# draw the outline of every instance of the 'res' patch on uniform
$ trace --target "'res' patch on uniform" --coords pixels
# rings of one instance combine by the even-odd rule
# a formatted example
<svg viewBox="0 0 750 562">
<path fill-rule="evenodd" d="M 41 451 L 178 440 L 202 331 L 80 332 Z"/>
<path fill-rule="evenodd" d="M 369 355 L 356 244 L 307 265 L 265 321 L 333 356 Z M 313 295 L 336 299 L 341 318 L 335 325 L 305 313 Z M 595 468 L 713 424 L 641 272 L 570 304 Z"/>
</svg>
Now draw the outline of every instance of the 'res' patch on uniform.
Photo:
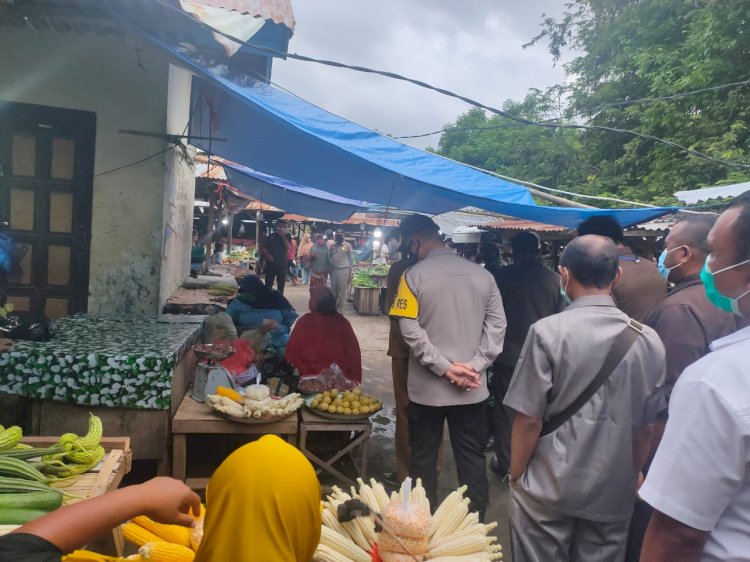
<svg viewBox="0 0 750 562">
<path fill-rule="evenodd" d="M 406 272 L 401 277 L 397 293 L 389 312 L 389 316 L 397 318 L 418 319 L 419 307 L 417 299 L 408 284 L 406 278 Z"/>
</svg>

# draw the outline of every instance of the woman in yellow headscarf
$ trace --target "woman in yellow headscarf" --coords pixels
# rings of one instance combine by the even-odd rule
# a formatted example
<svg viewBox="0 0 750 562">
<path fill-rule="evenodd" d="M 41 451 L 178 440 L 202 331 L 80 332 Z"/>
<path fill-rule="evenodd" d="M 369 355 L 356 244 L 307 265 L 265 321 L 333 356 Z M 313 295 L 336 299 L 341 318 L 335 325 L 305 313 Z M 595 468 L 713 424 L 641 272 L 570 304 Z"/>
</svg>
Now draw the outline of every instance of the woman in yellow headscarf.
<svg viewBox="0 0 750 562">
<path fill-rule="evenodd" d="M 319 542 L 321 524 L 320 501 L 320 486 L 313 467 L 300 451 L 274 435 L 268 435 L 233 452 L 212 475 L 206 494 L 206 512 L 203 538 L 194 562 L 310 562 Z"/>
</svg>

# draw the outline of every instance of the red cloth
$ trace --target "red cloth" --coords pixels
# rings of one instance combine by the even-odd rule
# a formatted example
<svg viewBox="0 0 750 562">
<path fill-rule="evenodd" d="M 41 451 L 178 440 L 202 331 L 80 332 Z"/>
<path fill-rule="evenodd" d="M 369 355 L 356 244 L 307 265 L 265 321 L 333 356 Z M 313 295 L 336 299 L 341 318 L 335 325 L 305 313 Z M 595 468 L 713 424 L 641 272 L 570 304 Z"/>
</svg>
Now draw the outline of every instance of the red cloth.
<svg viewBox="0 0 750 562">
<path fill-rule="evenodd" d="M 336 313 L 330 316 L 324 316 L 317 312 L 310 312 L 298 319 L 290 336 L 285 353 L 286 360 L 298 369 L 302 376 L 310 376 L 318 374 L 335 363 L 340 367 L 345 376 L 351 380 L 361 383 L 362 377 L 361 352 L 358 341 L 349 321 L 343 315 Z"/>
<path fill-rule="evenodd" d="M 296 258 L 297 245 L 296 241 L 293 237 L 292 239 L 287 253 L 287 257 L 289 261 L 294 261 Z"/>
</svg>

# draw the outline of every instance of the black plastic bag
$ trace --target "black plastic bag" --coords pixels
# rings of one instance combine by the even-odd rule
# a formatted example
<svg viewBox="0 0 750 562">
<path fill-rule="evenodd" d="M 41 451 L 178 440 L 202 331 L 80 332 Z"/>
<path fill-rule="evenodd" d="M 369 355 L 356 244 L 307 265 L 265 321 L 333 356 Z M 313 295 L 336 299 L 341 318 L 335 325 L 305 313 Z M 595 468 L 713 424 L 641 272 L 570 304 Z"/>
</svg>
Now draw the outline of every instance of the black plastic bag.
<svg viewBox="0 0 750 562">
<path fill-rule="evenodd" d="M 0 319 L 0 336 L 15 340 L 21 340 L 39 342 L 43 342 L 52 339 L 56 330 L 56 326 L 54 322 L 42 315 L 34 317 L 30 313 L 24 312 L 13 312 Z"/>
</svg>

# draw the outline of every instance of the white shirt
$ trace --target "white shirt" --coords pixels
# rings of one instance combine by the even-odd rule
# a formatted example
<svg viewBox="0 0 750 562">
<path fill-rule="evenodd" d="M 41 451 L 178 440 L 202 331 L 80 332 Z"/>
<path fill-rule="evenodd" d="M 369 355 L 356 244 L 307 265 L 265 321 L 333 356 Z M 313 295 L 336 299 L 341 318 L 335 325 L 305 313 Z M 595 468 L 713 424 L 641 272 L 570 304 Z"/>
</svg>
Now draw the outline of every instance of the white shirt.
<svg viewBox="0 0 750 562">
<path fill-rule="evenodd" d="M 685 525 L 710 533 L 701 561 L 750 561 L 750 438 L 750 327 L 712 343 L 710 353 L 686 369 L 675 386 L 669 406 L 669 418 L 664 436 L 640 493 L 641 497 L 656 509 Z"/>
</svg>

